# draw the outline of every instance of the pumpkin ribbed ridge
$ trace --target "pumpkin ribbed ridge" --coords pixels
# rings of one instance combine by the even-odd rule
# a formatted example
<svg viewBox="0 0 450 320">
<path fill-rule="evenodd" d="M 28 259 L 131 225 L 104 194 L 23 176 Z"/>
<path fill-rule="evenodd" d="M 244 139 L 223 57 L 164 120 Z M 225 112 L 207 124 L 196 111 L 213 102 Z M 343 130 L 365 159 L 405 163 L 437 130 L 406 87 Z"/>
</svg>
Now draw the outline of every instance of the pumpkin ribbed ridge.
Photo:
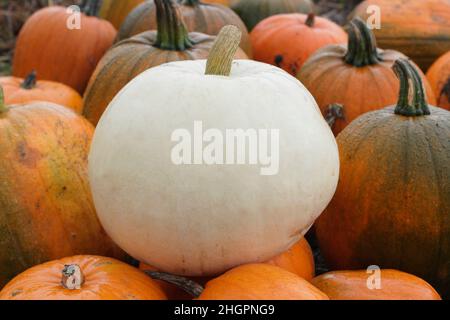
<svg viewBox="0 0 450 320">
<path fill-rule="evenodd" d="M 190 32 L 199 32 L 211 35 L 217 35 L 223 27 L 230 24 L 238 27 L 242 33 L 242 37 L 240 47 L 245 51 L 248 56 L 251 56 L 252 52 L 249 36 L 247 29 L 237 14 L 229 8 L 223 6 L 211 4 L 200 3 L 179 3 L 179 9 L 187 29 Z M 143 3 L 135 8 L 124 21 L 118 32 L 117 41 L 125 39 L 146 31 L 157 29 L 156 12 L 156 8 L 153 0 Z"/>
</svg>

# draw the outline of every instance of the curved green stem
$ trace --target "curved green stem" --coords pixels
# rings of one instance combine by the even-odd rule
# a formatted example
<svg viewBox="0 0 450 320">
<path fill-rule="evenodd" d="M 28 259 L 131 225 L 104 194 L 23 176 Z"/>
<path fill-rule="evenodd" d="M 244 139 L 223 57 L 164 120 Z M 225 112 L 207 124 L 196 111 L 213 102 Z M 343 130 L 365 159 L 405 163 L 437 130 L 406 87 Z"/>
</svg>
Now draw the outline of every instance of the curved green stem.
<svg viewBox="0 0 450 320">
<path fill-rule="evenodd" d="M 182 19 L 179 11 L 175 4 L 170 0 L 155 0 L 155 4 L 157 13 L 157 39 L 155 45 L 157 47 L 164 50 L 168 50 L 183 51 L 193 46 L 193 44 L 189 37 L 189 35 Z"/>
<path fill-rule="evenodd" d="M 183 5 L 191 6 L 195 6 L 199 4 L 200 1 L 198 0 L 182 0 L 179 2 Z"/>
<path fill-rule="evenodd" d="M 152 278 L 152 279 L 166 282 L 174 285 L 178 287 L 195 298 L 198 298 L 202 293 L 204 289 L 201 285 L 189 279 L 183 277 L 161 272 L 145 270 L 144 272 Z"/>
<path fill-rule="evenodd" d="M 347 63 L 357 67 L 361 67 L 378 63 L 382 60 L 378 53 L 377 45 L 375 37 L 373 33 L 369 28 L 365 22 L 359 18 L 355 18 L 350 22 L 348 34 L 349 38 L 348 43 L 348 50 L 345 56 L 345 60 Z"/>
<path fill-rule="evenodd" d="M 8 109 L 4 101 L 4 93 L 3 88 L 0 84 L 0 114 L 6 112 Z"/>
<path fill-rule="evenodd" d="M 395 111 L 396 115 L 411 116 L 421 116 L 430 114 L 430 110 L 426 100 L 426 98 L 422 80 L 420 75 L 415 67 L 406 59 L 397 59 L 392 67 L 400 81 L 400 88 L 399 99 Z"/>
<path fill-rule="evenodd" d="M 32 89 L 36 86 L 37 78 L 36 80 L 37 75 L 35 70 L 33 70 L 25 79 L 21 85 L 21 87 L 28 90 Z"/>
</svg>

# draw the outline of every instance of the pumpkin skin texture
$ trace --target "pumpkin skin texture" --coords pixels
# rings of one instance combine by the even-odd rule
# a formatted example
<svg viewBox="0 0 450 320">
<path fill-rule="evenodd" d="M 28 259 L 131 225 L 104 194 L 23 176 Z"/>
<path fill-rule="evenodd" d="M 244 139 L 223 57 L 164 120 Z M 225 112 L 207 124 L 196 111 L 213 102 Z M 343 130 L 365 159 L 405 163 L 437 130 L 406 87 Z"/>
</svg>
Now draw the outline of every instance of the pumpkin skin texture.
<svg viewBox="0 0 450 320">
<path fill-rule="evenodd" d="M 295 13 L 301 13 L 308 14 L 314 11 L 314 3 L 310 0 L 238 0 L 231 3 L 231 7 L 241 18 L 250 32 L 257 24 L 268 17 L 280 14 Z"/>
<path fill-rule="evenodd" d="M 219 4 L 229 7 L 230 5 L 231 0 L 203 0 L 202 2 L 206 3 L 215 4 Z"/>
<path fill-rule="evenodd" d="M 229 25 L 234 25 L 240 29 L 242 33 L 241 42 L 240 46 L 250 58 L 252 55 L 252 50 L 248 31 L 241 19 L 230 9 L 224 6 L 204 3 L 198 0 L 172 0 L 180 5 L 179 8 L 187 28 L 189 32 L 198 32 L 210 35 L 217 35 L 224 26 Z M 126 19 L 119 30 L 117 39 L 122 40 L 145 31 L 157 29 L 156 12 L 156 8 L 153 0 L 145 2 L 134 9 Z"/>
<path fill-rule="evenodd" d="M 413 275 L 401 271 L 385 269 L 380 271 L 381 283 L 381 289 L 368 289 L 368 279 L 370 276 L 366 270 L 356 271 L 335 271 L 324 274 L 315 278 L 311 282 L 312 284 L 327 295 L 332 300 L 441 300 L 441 298 L 434 288 L 425 281 Z"/>
<path fill-rule="evenodd" d="M 338 151 L 331 131 L 321 115 L 312 97 L 297 80 L 278 68 L 250 60 L 235 60 L 231 66 L 231 76 L 205 75 L 206 60 L 195 60 L 168 63 L 148 70 L 131 81 L 113 100 L 98 124 L 89 157 L 90 180 L 98 215 L 107 232 L 125 250 L 135 258 L 168 273 L 189 276 L 205 276 L 219 274 L 238 265 L 251 262 L 264 262 L 287 250 L 303 236 L 326 206 L 335 191 L 339 170 Z M 283 128 L 280 133 L 279 150 L 280 159 L 284 159 L 278 173 L 269 177 L 261 175 L 260 167 L 250 165 L 176 166 L 171 160 L 172 149 L 175 144 L 169 140 L 175 129 L 184 128 L 191 130 L 196 120 L 201 120 L 205 128 L 216 128 L 220 131 L 230 128 Z M 145 138 L 138 138 L 143 125 L 148 129 Z M 129 141 L 133 137 L 140 140 L 139 146 Z M 152 88 L 152 95 L 147 94 L 147 88 Z M 116 143 L 110 143 L 112 136 Z"/>
<path fill-rule="evenodd" d="M 179 25 L 180 21 L 179 14 L 171 2 L 158 1 L 161 17 L 159 21 L 158 31 L 148 31 L 118 43 L 110 50 L 106 54 L 99 63 L 91 78 L 84 97 L 84 105 L 83 114 L 92 124 L 96 125 L 108 105 L 118 92 L 135 77 L 147 69 L 169 62 L 176 61 L 200 59 L 206 59 L 210 50 L 214 43 L 215 37 L 200 33 L 187 33 L 183 25 Z M 158 35 L 177 33 L 175 40 L 162 43 Z M 236 58 L 248 59 L 243 51 L 238 50 Z"/>
<path fill-rule="evenodd" d="M 331 203 L 316 223 L 316 233 L 321 250 L 330 268 L 340 270 L 363 269 L 370 265 L 401 270 L 418 276 L 429 282 L 443 297 L 450 295 L 450 158 L 450 112 L 440 108 L 427 106 L 421 98 L 420 101 L 413 101 L 399 110 L 416 110 L 413 104 L 420 103 L 423 109 L 428 107 L 430 115 L 407 116 L 396 114 L 392 107 L 367 113 L 356 120 L 340 133 L 337 139 L 339 144 L 341 164 L 341 174 L 338 189 Z M 415 90 L 403 91 L 399 102 L 406 101 L 417 92 L 418 85 L 414 85 Z M 407 86 L 407 81 L 413 82 L 411 76 L 402 76 L 401 87 Z"/>
<path fill-rule="evenodd" d="M 353 10 L 349 18 L 360 17 L 364 20 L 368 19 L 367 8 L 372 5 L 377 5 L 380 9 L 381 29 L 375 29 L 374 31 L 379 43 L 380 47 L 384 49 L 392 49 L 403 53 L 419 65 L 421 69 L 425 72 L 438 57 L 450 50 L 450 0 L 365 0 Z"/>
<path fill-rule="evenodd" d="M 427 79 L 428 79 L 437 99 L 437 105 L 444 109 L 450 110 L 450 51 L 444 55 L 437 60 L 430 68 L 427 73 Z"/>
<path fill-rule="evenodd" d="M 251 33 L 251 39 L 255 60 L 275 65 L 295 76 L 305 62 L 314 52 L 323 47 L 332 44 L 347 43 L 347 35 L 341 27 L 329 20 L 324 18 L 314 16 L 314 14 L 307 15 L 294 13 L 295 14 L 282 14 L 270 17 L 262 21 L 255 27 Z"/>
<path fill-rule="evenodd" d="M 17 276 L 0 291 L 0 300 L 167 300 L 166 295 L 152 279 L 136 268 L 114 259 L 105 257 L 84 255 L 65 258 L 45 263 L 31 268 Z M 80 289 L 70 289 L 63 286 L 62 281 L 62 272 L 67 265 L 78 265 L 84 276 L 84 282 L 80 285 Z"/>
<path fill-rule="evenodd" d="M 53 6 L 36 11 L 27 21 L 18 36 L 13 63 L 13 76 L 25 78 L 31 70 L 35 70 L 41 79 L 63 83 L 75 89 L 82 95 L 91 75 L 102 56 L 112 46 L 116 33 L 114 27 L 107 21 L 81 14 L 80 19 L 81 29 L 68 29 L 66 24 L 70 16 L 63 7 Z"/>
<path fill-rule="evenodd" d="M 0 77 L 0 84 L 3 88 L 5 97 L 5 102 L 7 105 L 28 103 L 35 101 L 46 101 L 68 107 L 77 113 L 81 113 L 83 105 L 82 97 L 73 89 L 63 84 L 55 82 L 42 80 L 37 81 L 35 75 L 32 73 L 25 79 L 9 76 L 11 77 Z"/>
<path fill-rule="evenodd" d="M 221 276 L 207 283 L 205 289 L 198 300 L 329 300 L 326 294 L 322 292 L 307 281 L 281 268 L 275 266 L 264 264 L 250 264 L 237 267 L 227 272 Z"/>
<path fill-rule="evenodd" d="M 315 275 L 315 265 L 313 253 L 311 248 L 309 244 L 305 238 L 303 238 L 289 249 L 280 255 L 276 256 L 266 263 L 280 267 L 295 274 L 308 281 L 312 280 Z"/>
<path fill-rule="evenodd" d="M 372 32 L 367 28 L 366 23 L 359 19 L 355 19 L 349 25 L 349 43 L 345 45 L 333 45 L 320 49 L 309 58 L 303 66 L 297 77 L 314 96 L 324 116 L 328 115 L 330 105 L 337 103 L 342 104 L 345 116 L 336 120 L 332 127 L 335 135 L 339 134 L 345 127 L 363 113 L 383 108 L 396 103 L 398 98 L 399 84 L 394 72 L 392 72 L 391 68 L 395 60 L 406 57 L 399 52 L 391 50 L 382 50 L 377 48 L 377 43 Z M 431 87 L 423 74 L 421 73 L 427 93 L 428 101 L 434 105 L 436 101 Z"/>
<path fill-rule="evenodd" d="M 100 17 L 112 23 L 113 26 L 118 30 L 125 19 L 130 12 L 136 7 L 146 0 L 126 0 L 128 1 L 120 0 L 103 0 L 102 3 L 99 14 L 99 18 Z"/>
<path fill-rule="evenodd" d="M 89 188 L 87 176 L 87 155 L 93 131 L 92 124 L 68 108 L 45 102 L 23 105 L 15 105 L 9 108 L 0 103 L 0 178 L 2 184 L 0 191 L 0 231 L 0 269 L 0 288 L 13 277 L 30 267 L 46 261 L 76 254 L 99 254 L 124 259 L 125 255 L 110 239 L 105 233 L 97 219 Z"/>
</svg>

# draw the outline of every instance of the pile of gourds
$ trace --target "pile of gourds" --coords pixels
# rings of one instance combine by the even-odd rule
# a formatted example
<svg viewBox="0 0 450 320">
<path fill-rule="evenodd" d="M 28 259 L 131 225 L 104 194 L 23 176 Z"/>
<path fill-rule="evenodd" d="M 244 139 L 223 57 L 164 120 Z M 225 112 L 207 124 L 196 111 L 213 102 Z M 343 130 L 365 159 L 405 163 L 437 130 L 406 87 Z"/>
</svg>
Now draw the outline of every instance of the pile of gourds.
<svg viewBox="0 0 450 320">
<path fill-rule="evenodd" d="M 0 299 L 233 299 L 292 299 L 296 300 L 383 299 L 450 299 L 450 0 L 365 0 L 351 13 L 346 29 L 317 14 L 312 0 L 87 0 L 80 14 L 55 5 L 36 11 L 24 25 L 16 42 L 12 76 L 0 79 Z M 275 174 L 260 174 L 267 169 L 244 163 L 233 165 L 218 161 L 225 150 L 217 146 L 221 129 L 278 130 L 276 148 L 279 167 Z M 205 131 L 199 148 L 178 153 L 193 165 L 176 165 L 171 158 L 177 130 L 189 131 L 200 120 Z M 313 253 L 304 235 L 311 229 L 331 272 L 316 276 Z M 382 12 L 381 29 L 369 29 L 367 7 L 378 4 Z M 374 289 L 368 283 L 367 267 L 376 265 L 382 285 Z"/>
</svg>

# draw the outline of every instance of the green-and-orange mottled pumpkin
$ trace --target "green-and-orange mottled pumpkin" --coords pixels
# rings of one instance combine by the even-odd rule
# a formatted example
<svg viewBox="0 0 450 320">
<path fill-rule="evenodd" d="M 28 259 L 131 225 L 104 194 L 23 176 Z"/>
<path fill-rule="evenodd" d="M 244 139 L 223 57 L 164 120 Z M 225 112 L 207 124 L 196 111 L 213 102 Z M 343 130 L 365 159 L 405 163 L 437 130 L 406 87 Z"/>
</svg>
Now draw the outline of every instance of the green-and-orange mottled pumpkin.
<svg viewBox="0 0 450 320">
<path fill-rule="evenodd" d="M 249 31 L 250 31 L 261 21 L 267 18 L 278 14 L 295 13 L 303 13 L 308 14 L 314 11 L 314 4 L 312 0 L 233 0 L 230 5 L 233 10 L 239 15 L 246 25 Z"/>
<path fill-rule="evenodd" d="M 434 286 L 442 296 L 450 298 L 450 111 L 427 105 L 419 73 L 407 60 L 400 59 L 395 62 L 394 69 L 399 76 L 401 89 L 397 106 L 367 113 L 352 122 L 337 138 L 340 151 L 341 172 L 339 184 L 333 200 L 316 223 L 316 232 L 321 250 L 330 267 L 335 270 L 364 269 L 371 265 L 376 265 L 383 269 L 397 269 L 419 276 Z"/>
<path fill-rule="evenodd" d="M 99 13 L 99 17 L 100 17 L 112 23 L 113 26 L 117 29 L 119 29 L 121 25 L 129 13 L 137 6 L 146 0 L 103 0 L 101 6 Z"/>
<path fill-rule="evenodd" d="M 240 29 L 242 33 L 240 46 L 250 58 L 252 54 L 251 45 L 248 30 L 237 14 L 233 12 L 230 8 L 219 5 L 207 3 L 197 0 L 163 0 L 166 2 L 172 2 L 177 3 L 184 21 L 189 32 L 198 32 L 210 35 L 218 35 L 221 29 L 226 25 L 234 25 Z M 145 31 L 151 30 L 155 30 L 157 26 L 156 15 L 156 8 L 154 0 L 150 0 L 143 3 L 135 8 L 127 17 L 120 28 L 117 36 L 118 40 L 122 40 Z"/>
<path fill-rule="evenodd" d="M 30 267 L 43 262 L 76 254 L 96 254 L 124 258 L 125 254 L 111 241 L 102 228 L 97 218 L 90 192 L 87 173 L 87 158 L 93 131 L 92 125 L 82 117 L 69 109 L 55 104 L 45 102 L 8 106 L 3 103 L 2 91 L 0 87 L 0 276 L 0 288 L 13 277 Z"/>
</svg>

